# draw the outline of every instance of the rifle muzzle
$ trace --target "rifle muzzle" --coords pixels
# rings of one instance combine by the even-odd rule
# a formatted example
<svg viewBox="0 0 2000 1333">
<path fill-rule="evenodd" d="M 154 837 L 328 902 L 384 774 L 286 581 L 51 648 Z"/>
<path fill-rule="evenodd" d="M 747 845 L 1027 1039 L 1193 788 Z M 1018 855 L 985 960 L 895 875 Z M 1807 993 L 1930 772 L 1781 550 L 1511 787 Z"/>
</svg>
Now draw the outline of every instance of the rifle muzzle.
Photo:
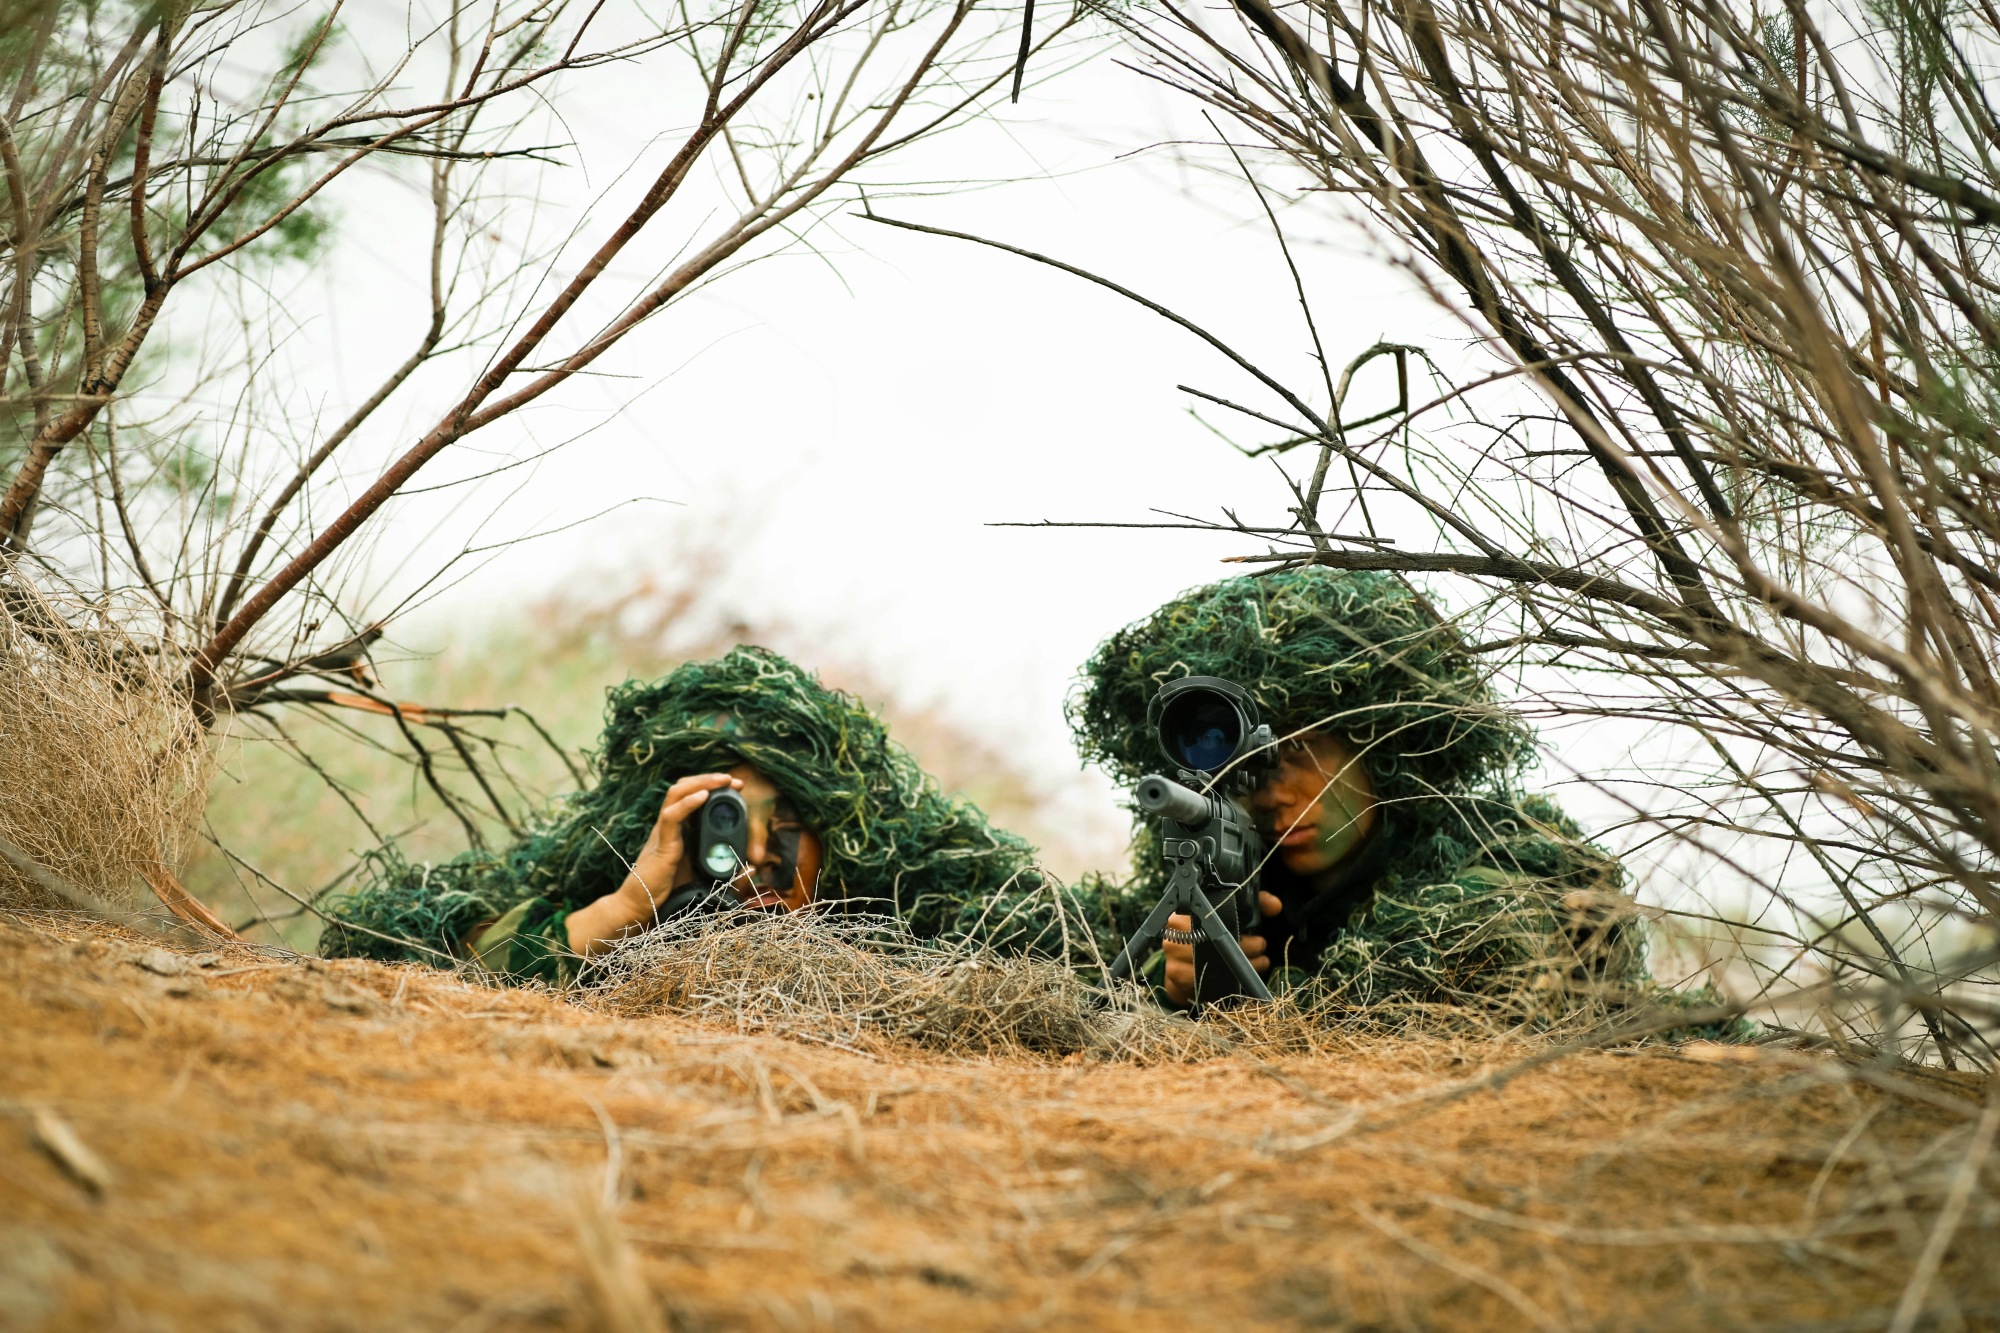
<svg viewBox="0 0 2000 1333">
<path fill-rule="evenodd" d="M 1134 791 L 1134 799 L 1139 808 L 1149 814 L 1162 815 L 1182 825 L 1192 828 L 1207 824 L 1215 815 L 1214 800 L 1161 775 L 1149 775 L 1141 780 Z"/>
</svg>

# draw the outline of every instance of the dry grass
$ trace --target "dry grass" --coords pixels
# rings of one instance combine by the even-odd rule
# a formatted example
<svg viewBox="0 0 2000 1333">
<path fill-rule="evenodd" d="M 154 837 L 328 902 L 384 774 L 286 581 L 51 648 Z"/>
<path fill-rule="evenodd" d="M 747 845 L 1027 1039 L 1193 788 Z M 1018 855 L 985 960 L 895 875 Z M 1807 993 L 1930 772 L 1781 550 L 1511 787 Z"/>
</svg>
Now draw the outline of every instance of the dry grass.
<svg viewBox="0 0 2000 1333">
<path fill-rule="evenodd" d="M 144 875 L 179 865 L 196 831 L 212 769 L 211 749 L 178 684 L 184 663 L 165 640 L 132 633 L 115 608 L 37 590 L 16 566 L 0 572 L 0 807 L 0 837 L 54 875 L 112 905 L 128 908 L 151 902 Z M 48 892 L 0 858 L 0 904 L 44 902 Z"/>
<path fill-rule="evenodd" d="M 1986 1260 L 2000 1231 L 1987 1090 L 1964 1076 L 1886 1070 L 1791 1052 L 1705 1047 L 1589 1051 L 1535 1065 L 1548 1048 L 1512 1040 L 1327 1033 L 1319 1053 L 1274 1057 L 1240 1051 L 1179 1064 L 1007 1055 L 954 1059 L 917 1044 L 848 1051 L 676 1017 L 622 1018 L 539 993 L 490 989 L 426 968 L 290 960 L 237 947 L 196 955 L 167 951 L 93 923 L 39 916 L 0 921 L 0 1324 L 19 1327 L 577 1329 L 789 1329 L 1237 1327 L 1415 1329 L 1887 1328 L 1908 1299 L 1915 1327 L 1991 1327 L 2000 1317 L 2000 1278 Z M 37 1144 L 36 1113 L 56 1115 L 104 1166 L 100 1195 Z"/>
<path fill-rule="evenodd" d="M 582 997 L 584 1002 L 620 1015 L 684 1014 L 743 1032 L 767 1033 L 871 1053 L 907 1054 L 911 1045 L 946 1056 L 1066 1057 L 1079 1054 L 1150 1061 L 1220 1054 L 1226 1044 L 1220 1033 L 1162 1012 L 1136 987 L 1107 998 L 1058 962 L 929 945 L 860 918 L 801 913 L 698 916 L 651 931 L 608 957 Z"/>
<path fill-rule="evenodd" d="M 1687 1011 L 1611 1005 L 1596 987 L 1542 987 L 1554 967 L 1530 973 L 1519 994 L 1495 993 L 1486 1009 L 1399 1002 L 1356 1007 L 1329 996 L 1307 1003 L 1285 994 L 1273 1002 L 1213 1011 L 1198 1023 L 1161 1010 L 1146 991 L 1128 985 L 1107 994 L 1061 963 L 915 939 L 880 922 L 831 914 L 695 915 L 650 931 L 604 958 L 588 972 L 578 1002 L 624 1016 L 681 1014 L 735 1029 L 908 1058 L 912 1046 L 947 1057 L 1080 1057 L 1145 1064 L 1184 1062 L 1230 1055 L 1266 1057 L 1344 1053 L 1357 1037 L 1503 1038 L 1529 1032 L 1542 1041 L 1601 1040 L 1616 1032 L 1681 1026 Z M 1105 961 L 1090 956 L 1093 973 Z"/>
</svg>

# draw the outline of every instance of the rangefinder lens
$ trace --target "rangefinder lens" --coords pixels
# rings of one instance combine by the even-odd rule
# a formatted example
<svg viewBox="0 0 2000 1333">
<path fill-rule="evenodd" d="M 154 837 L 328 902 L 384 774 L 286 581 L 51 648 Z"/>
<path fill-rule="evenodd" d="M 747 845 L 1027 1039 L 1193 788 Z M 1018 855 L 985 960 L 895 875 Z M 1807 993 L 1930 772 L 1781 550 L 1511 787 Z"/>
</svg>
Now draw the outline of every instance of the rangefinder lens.
<svg viewBox="0 0 2000 1333">
<path fill-rule="evenodd" d="M 1241 745 L 1244 728 L 1243 718 L 1233 703 L 1225 697 L 1203 690 L 1190 690 L 1171 700 L 1161 715 L 1160 732 L 1172 755 L 1190 769 L 1203 772 L 1214 772 L 1227 764 Z"/>
<path fill-rule="evenodd" d="M 720 878 L 733 876 L 737 869 L 737 862 L 734 848 L 727 842 L 717 842 L 708 846 L 703 852 L 703 865 L 710 875 Z"/>
<path fill-rule="evenodd" d="M 737 803 L 719 800 L 714 802 L 708 813 L 708 824 L 719 832 L 733 832 L 740 822 L 744 811 Z"/>
</svg>

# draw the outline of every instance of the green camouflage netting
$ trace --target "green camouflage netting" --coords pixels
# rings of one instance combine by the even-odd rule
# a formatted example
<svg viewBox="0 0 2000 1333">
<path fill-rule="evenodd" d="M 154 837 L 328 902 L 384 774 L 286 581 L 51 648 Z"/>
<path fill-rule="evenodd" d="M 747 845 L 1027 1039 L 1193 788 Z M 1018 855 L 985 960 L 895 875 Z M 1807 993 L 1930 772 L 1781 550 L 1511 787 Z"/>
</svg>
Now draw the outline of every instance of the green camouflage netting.
<svg viewBox="0 0 2000 1333">
<path fill-rule="evenodd" d="M 687 663 L 656 683 L 629 682 L 612 690 L 591 787 L 556 804 L 519 843 L 498 854 L 469 853 L 438 865 L 409 864 L 391 846 L 370 856 L 363 884 L 333 906 L 321 950 L 330 954 L 383 957 L 452 955 L 468 930 L 531 896 L 574 908 L 614 890 L 649 834 L 668 786 L 682 776 L 726 769 L 744 760 L 759 768 L 793 801 L 826 850 L 818 897 L 847 910 L 899 915 L 919 935 L 939 935 L 1005 888 L 1028 894 L 1043 889 L 1030 845 L 990 825 L 976 806 L 944 793 L 857 698 L 822 686 L 814 676 L 771 651 L 744 646 L 717 660 Z"/>
<path fill-rule="evenodd" d="M 1621 867 L 1545 799 L 1518 794 L 1513 787 L 1533 751 L 1533 733 L 1496 698 L 1459 633 L 1407 582 L 1387 574 L 1308 569 L 1228 580 L 1192 591 L 1108 639 L 1089 662 L 1068 713 L 1080 750 L 1127 787 L 1164 765 L 1146 719 L 1146 705 L 1163 683 L 1189 674 L 1225 677 L 1249 690 L 1279 738 L 1315 729 L 1339 736 L 1361 755 L 1380 804 L 1373 891 L 1321 954 L 1311 976 L 1287 975 L 1352 1005 L 1494 1003 L 1535 1010 L 1571 1002 L 1579 990 L 1599 994 L 1627 991 L 1644 978 L 1643 946 Z M 1120 893 L 1120 919 L 1156 898 L 1164 879 L 1145 818 L 1136 822 L 1134 878 Z"/>
<path fill-rule="evenodd" d="M 1391 574 L 1310 569 L 1226 580 L 1183 595 L 1107 640 L 1084 668 L 1085 683 L 1070 702 L 1069 716 L 1079 751 L 1126 786 L 1161 767 L 1160 750 L 1146 723 L 1146 707 L 1162 684 L 1186 675 L 1228 678 L 1249 690 L 1279 739 L 1311 728 L 1333 732 L 1363 754 L 1379 799 L 1386 803 L 1474 789 L 1485 781 L 1506 781 L 1532 753 L 1533 737 L 1520 720 L 1500 705 L 1457 631 L 1441 619 L 1428 601 Z"/>
</svg>

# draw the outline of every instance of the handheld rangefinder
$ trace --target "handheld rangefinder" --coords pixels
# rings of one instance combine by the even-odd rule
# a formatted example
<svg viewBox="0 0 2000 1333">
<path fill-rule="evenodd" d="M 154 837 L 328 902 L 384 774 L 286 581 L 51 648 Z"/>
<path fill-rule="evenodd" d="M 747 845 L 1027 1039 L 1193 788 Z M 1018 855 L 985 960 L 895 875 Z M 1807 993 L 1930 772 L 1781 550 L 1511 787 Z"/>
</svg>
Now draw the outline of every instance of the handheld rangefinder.
<svg viewBox="0 0 2000 1333">
<path fill-rule="evenodd" d="M 742 797 L 731 789 L 712 791 L 699 812 L 695 852 L 696 877 L 722 885 L 731 881 L 748 862 L 750 823 L 748 808 Z"/>
</svg>

